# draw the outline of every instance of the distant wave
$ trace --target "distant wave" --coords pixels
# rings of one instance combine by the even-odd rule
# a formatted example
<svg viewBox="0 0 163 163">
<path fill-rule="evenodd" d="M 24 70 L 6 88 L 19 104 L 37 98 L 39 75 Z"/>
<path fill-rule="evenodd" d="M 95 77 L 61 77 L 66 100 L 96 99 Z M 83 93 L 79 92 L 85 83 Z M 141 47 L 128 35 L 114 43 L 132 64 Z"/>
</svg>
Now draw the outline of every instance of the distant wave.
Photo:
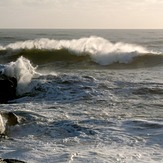
<svg viewBox="0 0 163 163">
<path fill-rule="evenodd" d="M 150 63 L 154 58 L 155 64 L 158 61 L 163 60 L 163 55 L 156 52 L 150 51 L 143 47 L 138 45 L 125 43 L 121 42 L 113 43 L 101 37 L 91 36 L 92 37 L 69 40 L 58 40 L 42 38 L 43 39 L 30 40 L 12 43 L 5 46 L 0 45 L 0 57 L 5 61 L 11 61 L 18 58 L 18 57 L 23 56 L 29 59 L 33 62 L 37 64 L 41 64 L 58 61 L 71 62 L 86 62 L 90 63 L 90 62 L 105 66 L 115 64 L 128 64 L 135 63 L 139 61 L 142 62 L 142 58 L 146 63 L 146 58 Z"/>
</svg>

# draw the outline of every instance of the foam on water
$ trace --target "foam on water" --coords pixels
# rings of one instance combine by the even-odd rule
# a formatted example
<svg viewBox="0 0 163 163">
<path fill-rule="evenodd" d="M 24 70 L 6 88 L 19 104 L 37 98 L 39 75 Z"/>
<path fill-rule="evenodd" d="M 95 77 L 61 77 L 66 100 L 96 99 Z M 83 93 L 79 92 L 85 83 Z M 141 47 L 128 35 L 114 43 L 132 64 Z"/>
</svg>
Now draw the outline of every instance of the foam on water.
<svg viewBox="0 0 163 163">
<path fill-rule="evenodd" d="M 101 65 L 107 65 L 111 64 L 115 62 L 123 63 L 127 63 L 131 62 L 133 58 L 140 55 L 144 55 L 148 53 L 156 54 L 156 52 L 153 52 L 148 50 L 144 47 L 138 45 L 121 42 L 113 43 L 103 38 L 94 36 L 89 37 L 77 39 L 67 40 L 59 40 L 42 38 L 33 40 L 21 41 L 9 44 L 5 46 L 0 46 L 0 50 L 15 51 L 26 49 L 31 50 L 29 49 L 48 50 L 59 50 L 63 49 L 67 50 L 72 54 L 78 56 L 80 56 L 89 55 L 92 60 L 93 61 Z"/>
<path fill-rule="evenodd" d="M 5 130 L 5 127 L 2 116 L 1 115 L 0 113 L 0 134 L 3 134 Z"/>
</svg>

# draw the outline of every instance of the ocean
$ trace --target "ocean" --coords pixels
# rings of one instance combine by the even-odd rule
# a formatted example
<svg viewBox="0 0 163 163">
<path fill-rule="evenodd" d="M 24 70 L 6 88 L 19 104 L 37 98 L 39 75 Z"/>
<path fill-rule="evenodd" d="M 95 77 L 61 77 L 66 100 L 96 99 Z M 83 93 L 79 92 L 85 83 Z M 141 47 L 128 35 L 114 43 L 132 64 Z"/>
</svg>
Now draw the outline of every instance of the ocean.
<svg viewBox="0 0 163 163">
<path fill-rule="evenodd" d="M 104 30 L 90 29 L 89 30 L 71 29 L 0 29 L 0 71 L 8 76 L 16 78 L 18 82 L 17 91 L 17 98 L 8 102 L 7 104 L 0 104 L 0 110 L 5 111 L 12 112 L 19 116 L 24 118 L 25 122 L 9 127 L 9 136 L 5 139 L 0 139 L 0 158 L 8 158 L 17 159 L 31 163 L 52 163 L 56 162 L 75 163 L 83 162 L 100 163 L 162 163 L 163 161 L 163 30 Z"/>
</svg>

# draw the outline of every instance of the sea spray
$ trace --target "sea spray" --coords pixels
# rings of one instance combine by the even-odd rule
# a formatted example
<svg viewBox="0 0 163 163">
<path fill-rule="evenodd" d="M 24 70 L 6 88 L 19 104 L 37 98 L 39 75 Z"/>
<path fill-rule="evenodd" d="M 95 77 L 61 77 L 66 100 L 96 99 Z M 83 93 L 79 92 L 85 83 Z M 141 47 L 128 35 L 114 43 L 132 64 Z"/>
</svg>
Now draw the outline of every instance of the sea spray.
<svg viewBox="0 0 163 163">
<path fill-rule="evenodd" d="M 7 76 L 14 77 L 16 78 L 18 83 L 17 90 L 17 94 L 20 95 L 21 95 L 27 92 L 27 87 L 34 75 L 38 75 L 35 70 L 36 70 L 36 67 L 33 67 L 28 59 L 24 58 L 25 57 L 22 57 L 18 58 L 15 62 L 11 62 L 6 65 L 3 71 L 3 73 Z"/>
</svg>

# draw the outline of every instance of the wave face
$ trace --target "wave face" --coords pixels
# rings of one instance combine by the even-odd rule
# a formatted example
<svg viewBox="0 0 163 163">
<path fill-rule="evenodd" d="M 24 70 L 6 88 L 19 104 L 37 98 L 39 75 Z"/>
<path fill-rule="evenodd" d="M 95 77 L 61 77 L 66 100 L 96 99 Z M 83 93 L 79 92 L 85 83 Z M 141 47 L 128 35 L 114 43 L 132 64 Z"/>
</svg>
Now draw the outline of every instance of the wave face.
<svg viewBox="0 0 163 163">
<path fill-rule="evenodd" d="M 154 58 L 163 60 L 163 55 L 157 52 L 150 51 L 144 47 L 134 44 L 130 44 L 122 42 L 113 43 L 101 37 L 92 36 L 78 39 L 66 40 L 60 40 L 48 39 L 44 38 L 32 40 L 22 41 L 11 43 L 5 46 L 0 46 L 0 52 L 3 57 L 2 61 L 6 59 L 10 61 L 17 58 L 21 56 L 24 56 L 31 60 L 37 64 L 43 64 L 51 62 L 60 61 L 66 61 L 64 62 L 70 61 L 79 63 L 79 61 L 84 62 L 90 62 L 105 66 L 110 65 L 116 63 L 125 64 L 129 64 L 136 61 L 135 59 L 141 58 L 150 59 L 152 56 L 152 62 Z"/>
</svg>

